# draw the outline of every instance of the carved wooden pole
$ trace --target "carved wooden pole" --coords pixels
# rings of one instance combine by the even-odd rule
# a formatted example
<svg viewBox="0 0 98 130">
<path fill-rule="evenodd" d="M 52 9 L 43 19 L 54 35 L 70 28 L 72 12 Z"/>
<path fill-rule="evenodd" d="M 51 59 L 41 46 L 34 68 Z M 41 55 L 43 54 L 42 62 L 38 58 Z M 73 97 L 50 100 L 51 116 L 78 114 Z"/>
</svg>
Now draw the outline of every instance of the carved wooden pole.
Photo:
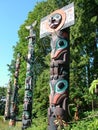
<svg viewBox="0 0 98 130">
<path fill-rule="evenodd" d="M 12 91 L 11 88 L 11 82 L 10 80 L 8 86 L 7 91 L 6 102 L 5 107 L 5 111 L 4 116 L 5 120 L 10 119 L 10 112 L 11 98 Z"/>
<path fill-rule="evenodd" d="M 50 103 L 50 107 L 48 109 L 48 116 L 49 124 L 48 129 L 51 130 L 57 130 L 58 126 L 63 127 L 66 122 L 68 122 L 68 104 L 69 86 L 69 53 L 70 55 L 69 48 L 69 34 L 68 30 L 70 29 L 66 28 L 68 29 L 62 29 L 64 30 L 57 31 L 57 33 L 52 34 L 51 49 L 52 47 L 51 56 L 50 73 L 50 88 L 51 90 L 49 98 Z M 55 18 L 55 15 L 54 16 Z"/>
<path fill-rule="evenodd" d="M 34 55 L 34 48 L 35 38 L 36 36 L 34 30 L 33 31 L 35 24 L 36 26 L 36 22 L 31 25 L 29 26 L 26 26 L 26 30 L 27 28 L 30 32 L 30 36 L 27 37 L 28 40 L 29 38 L 28 50 L 27 65 L 26 77 L 25 82 L 25 89 L 24 104 L 23 108 L 22 123 L 22 130 L 26 129 L 31 126 L 32 120 L 32 106 L 33 90 L 34 85 L 33 80 L 33 71 Z"/>
<path fill-rule="evenodd" d="M 50 34 L 51 36 L 51 50 L 52 48 L 51 54 L 50 73 L 50 91 L 49 100 L 48 117 L 48 130 L 56 130 L 64 128 L 65 125 L 67 125 L 68 119 L 68 107 L 69 89 L 69 65 L 70 51 L 69 32 L 69 26 L 73 24 L 74 24 L 74 12 L 73 3 L 69 5 L 62 8 L 62 9 L 54 11 L 53 13 L 46 17 L 41 20 L 41 29 L 40 36 L 41 38 L 45 36 Z"/>
<path fill-rule="evenodd" d="M 12 98 L 11 103 L 11 107 L 10 120 L 9 125 L 11 126 L 15 126 L 16 124 L 16 118 L 18 110 L 18 101 L 17 103 L 18 95 L 18 91 L 19 87 L 18 84 L 18 80 L 20 65 L 20 54 L 18 54 L 17 57 L 15 69 L 14 80 L 14 85 L 12 86 L 14 86 Z"/>
</svg>

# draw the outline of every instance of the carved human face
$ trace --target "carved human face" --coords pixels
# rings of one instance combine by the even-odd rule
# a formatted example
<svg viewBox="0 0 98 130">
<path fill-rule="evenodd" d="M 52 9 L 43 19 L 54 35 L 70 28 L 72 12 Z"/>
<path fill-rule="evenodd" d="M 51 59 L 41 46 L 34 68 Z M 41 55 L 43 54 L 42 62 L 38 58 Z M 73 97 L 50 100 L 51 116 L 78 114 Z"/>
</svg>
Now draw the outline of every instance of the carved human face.
<svg viewBox="0 0 98 130">
<path fill-rule="evenodd" d="M 58 27 L 61 22 L 62 18 L 63 17 L 59 14 L 58 13 L 54 14 L 50 17 L 49 22 L 49 24 L 50 28 L 55 29 Z"/>
</svg>

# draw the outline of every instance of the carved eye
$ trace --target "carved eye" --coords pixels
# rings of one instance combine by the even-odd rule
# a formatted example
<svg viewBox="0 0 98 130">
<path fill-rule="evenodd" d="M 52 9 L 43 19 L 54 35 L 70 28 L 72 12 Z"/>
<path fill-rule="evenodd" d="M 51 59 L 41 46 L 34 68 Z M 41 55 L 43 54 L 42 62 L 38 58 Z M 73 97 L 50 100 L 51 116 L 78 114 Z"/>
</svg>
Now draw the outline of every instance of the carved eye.
<svg viewBox="0 0 98 130">
<path fill-rule="evenodd" d="M 60 41 L 59 44 L 59 46 L 62 46 L 60 47 L 64 46 L 64 42 L 62 41 Z"/>
<path fill-rule="evenodd" d="M 60 80 L 56 83 L 55 88 L 55 92 L 57 93 L 61 93 L 65 92 L 68 87 L 68 82 L 65 80 Z"/>
<path fill-rule="evenodd" d="M 63 39 L 59 39 L 56 44 L 56 49 L 63 49 L 67 47 L 68 45 L 68 44 L 67 40 Z"/>
</svg>

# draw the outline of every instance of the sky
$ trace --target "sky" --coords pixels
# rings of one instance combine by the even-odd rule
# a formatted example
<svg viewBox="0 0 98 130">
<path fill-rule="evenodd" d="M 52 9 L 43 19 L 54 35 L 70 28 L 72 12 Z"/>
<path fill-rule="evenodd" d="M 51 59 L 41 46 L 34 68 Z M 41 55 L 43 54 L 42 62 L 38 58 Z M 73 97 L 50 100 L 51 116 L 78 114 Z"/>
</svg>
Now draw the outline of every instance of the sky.
<svg viewBox="0 0 98 130">
<path fill-rule="evenodd" d="M 2 86 L 6 87 L 10 79 L 9 78 L 9 74 L 7 64 L 10 64 L 13 57 L 13 46 L 15 46 L 17 41 L 18 41 L 18 32 L 19 28 L 24 22 L 27 18 L 29 12 L 33 10 L 35 5 L 37 4 L 37 2 L 43 1 L 41 0 L 0 0 L 0 86 Z"/>
</svg>

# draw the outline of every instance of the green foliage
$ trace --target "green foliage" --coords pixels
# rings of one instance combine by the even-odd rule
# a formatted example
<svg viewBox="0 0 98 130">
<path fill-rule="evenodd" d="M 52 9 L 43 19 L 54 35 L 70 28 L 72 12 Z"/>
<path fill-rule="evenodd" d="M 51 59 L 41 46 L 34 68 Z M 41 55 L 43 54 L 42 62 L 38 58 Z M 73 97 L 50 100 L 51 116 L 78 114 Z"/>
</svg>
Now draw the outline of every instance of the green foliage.
<svg viewBox="0 0 98 130">
<path fill-rule="evenodd" d="M 95 119 L 91 120 L 93 119 L 89 120 L 86 120 L 80 121 L 76 123 L 73 125 L 72 124 L 72 128 L 69 130 L 81 130 L 79 129 L 84 130 L 98 130 L 98 121 L 96 117 Z"/>
<path fill-rule="evenodd" d="M 34 114 L 35 112 L 37 117 L 41 115 L 42 115 L 46 116 L 47 112 L 47 109 L 45 108 L 47 108 L 49 104 L 48 105 L 49 100 L 48 102 L 49 98 L 48 99 L 49 91 L 49 69 L 44 69 L 42 73 L 41 73 L 36 81 L 36 85 L 34 91 L 33 107 L 34 109 L 33 110 Z"/>
<path fill-rule="evenodd" d="M 97 80 L 93 80 L 93 83 L 92 81 L 91 85 L 89 89 L 89 92 L 92 94 L 94 94 L 94 90 L 95 90 L 98 84 L 98 78 Z"/>
<path fill-rule="evenodd" d="M 4 87 L 0 87 L 0 100 L 2 97 L 6 97 L 6 93 L 7 89 Z"/>
<path fill-rule="evenodd" d="M 23 104 L 19 105 L 18 106 L 19 110 L 17 118 L 20 119 L 21 119 L 23 112 Z"/>
<path fill-rule="evenodd" d="M 91 22 L 94 23 L 96 22 L 97 18 L 97 16 L 95 16 L 91 18 Z"/>
<path fill-rule="evenodd" d="M 92 98 L 90 95 L 88 90 L 90 86 L 90 84 L 94 79 L 93 75 L 97 73 L 98 76 L 98 73 L 96 65 L 97 65 L 95 61 L 98 61 L 95 54 L 93 52 L 96 50 L 98 54 L 98 50 L 93 48 L 95 48 L 95 28 L 98 23 L 98 17 L 94 11 L 94 8 L 97 8 L 97 6 L 94 2 L 94 1 L 91 2 L 90 0 L 84 1 L 86 0 L 77 0 L 74 2 L 75 6 L 75 25 L 70 28 L 70 40 L 71 38 L 70 45 L 70 58 L 71 62 L 70 67 L 70 98 L 71 102 L 74 101 L 74 98 L 79 98 L 82 102 L 81 107 L 85 108 L 87 105 L 90 106 Z M 89 107 L 88 108 L 89 110 Z"/>
<path fill-rule="evenodd" d="M 36 130 L 46 130 L 47 126 L 47 121 L 45 117 L 42 116 L 38 118 L 34 118 L 32 123 L 32 127 L 27 130 L 33 130 L 31 129 Z"/>
</svg>

